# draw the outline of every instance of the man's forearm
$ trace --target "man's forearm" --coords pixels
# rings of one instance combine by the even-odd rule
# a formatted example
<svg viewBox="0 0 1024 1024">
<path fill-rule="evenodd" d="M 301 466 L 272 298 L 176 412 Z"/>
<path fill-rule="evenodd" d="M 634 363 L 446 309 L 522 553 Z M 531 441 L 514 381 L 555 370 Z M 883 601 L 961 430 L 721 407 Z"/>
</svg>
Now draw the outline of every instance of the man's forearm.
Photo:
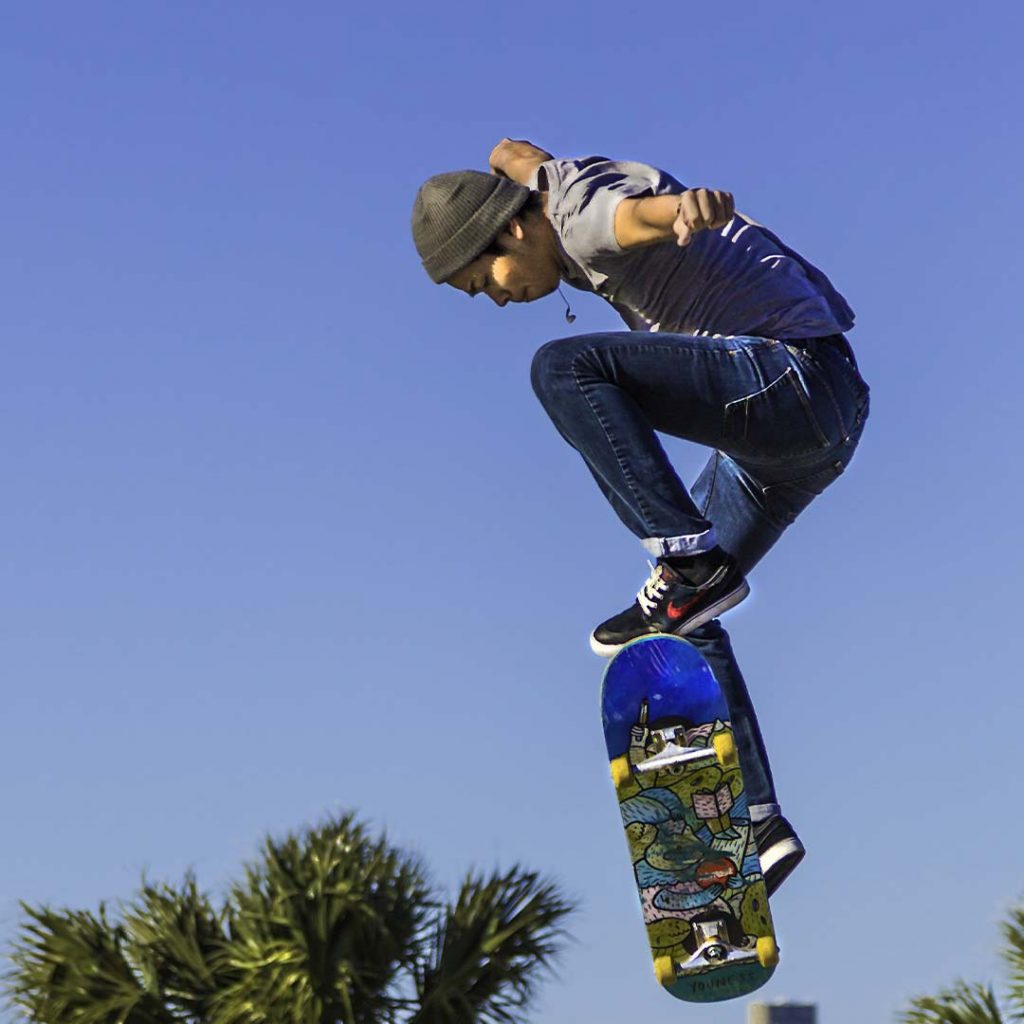
<svg viewBox="0 0 1024 1024">
<path fill-rule="evenodd" d="M 679 214 L 680 194 L 666 194 L 644 197 L 637 202 L 635 210 L 636 219 L 635 224 L 641 233 L 633 244 L 651 244 L 676 240 L 674 225 Z"/>
<path fill-rule="evenodd" d="M 624 249 L 673 241 L 680 245 L 686 245 L 695 231 L 724 226 L 734 214 L 732 194 L 720 191 L 697 188 L 680 193 L 624 199 L 619 203 L 615 213 L 614 230 L 617 241 Z"/>
</svg>

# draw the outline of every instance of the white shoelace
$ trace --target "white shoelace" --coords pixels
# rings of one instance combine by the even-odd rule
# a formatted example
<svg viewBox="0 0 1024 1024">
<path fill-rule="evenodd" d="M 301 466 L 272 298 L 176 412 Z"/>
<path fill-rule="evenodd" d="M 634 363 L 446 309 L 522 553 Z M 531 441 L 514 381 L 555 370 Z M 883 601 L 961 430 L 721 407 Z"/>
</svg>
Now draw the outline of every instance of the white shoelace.
<svg viewBox="0 0 1024 1024">
<path fill-rule="evenodd" d="M 637 600 L 645 615 L 651 615 L 657 604 L 667 591 L 669 585 L 668 581 L 664 579 L 661 565 L 655 565 L 649 562 L 648 563 L 652 571 L 650 576 L 641 589 L 637 594 Z"/>
</svg>

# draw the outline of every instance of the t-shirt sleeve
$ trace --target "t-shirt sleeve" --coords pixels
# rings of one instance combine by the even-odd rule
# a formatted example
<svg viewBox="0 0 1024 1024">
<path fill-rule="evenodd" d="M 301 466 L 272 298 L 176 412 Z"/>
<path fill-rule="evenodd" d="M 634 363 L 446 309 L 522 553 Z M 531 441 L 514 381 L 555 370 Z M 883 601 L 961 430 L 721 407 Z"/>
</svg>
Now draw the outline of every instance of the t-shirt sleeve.
<svg viewBox="0 0 1024 1024">
<path fill-rule="evenodd" d="M 551 218 L 567 251 L 578 260 L 586 264 L 595 258 L 624 253 L 614 234 L 614 216 L 619 203 L 626 198 L 681 192 L 685 187 L 669 175 L 651 166 L 635 162 L 613 161 L 603 157 L 590 157 L 576 160 L 553 160 L 541 165 L 548 178 L 551 196 L 549 207 Z"/>
</svg>

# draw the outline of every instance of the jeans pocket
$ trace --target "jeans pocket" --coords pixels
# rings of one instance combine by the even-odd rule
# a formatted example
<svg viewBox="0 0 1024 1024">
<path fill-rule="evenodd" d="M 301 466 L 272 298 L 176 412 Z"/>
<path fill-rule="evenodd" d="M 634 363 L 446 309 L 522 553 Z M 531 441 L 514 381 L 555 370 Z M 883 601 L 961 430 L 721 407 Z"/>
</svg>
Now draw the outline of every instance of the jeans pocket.
<svg viewBox="0 0 1024 1024">
<path fill-rule="evenodd" d="M 769 385 L 754 393 L 726 403 L 723 415 L 723 446 L 726 451 L 751 456 L 770 457 L 803 455 L 829 446 L 831 442 L 818 421 L 805 388 L 795 370 L 790 365 Z"/>
</svg>

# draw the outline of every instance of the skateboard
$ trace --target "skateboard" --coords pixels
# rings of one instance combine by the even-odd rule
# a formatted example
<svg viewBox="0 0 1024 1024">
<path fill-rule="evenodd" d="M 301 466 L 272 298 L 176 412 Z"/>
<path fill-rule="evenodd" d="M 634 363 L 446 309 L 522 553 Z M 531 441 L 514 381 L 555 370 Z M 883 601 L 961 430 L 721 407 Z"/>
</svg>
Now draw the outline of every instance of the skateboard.
<svg viewBox="0 0 1024 1024">
<path fill-rule="evenodd" d="M 655 635 L 630 642 L 614 656 L 604 673 L 601 697 L 603 724 L 611 770 L 657 979 L 670 994 L 685 1001 L 710 1002 L 744 996 L 768 982 L 778 961 L 778 951 L 727 705 L 709 666 L 694 646 L 677 636 Z"/>
</svg>

